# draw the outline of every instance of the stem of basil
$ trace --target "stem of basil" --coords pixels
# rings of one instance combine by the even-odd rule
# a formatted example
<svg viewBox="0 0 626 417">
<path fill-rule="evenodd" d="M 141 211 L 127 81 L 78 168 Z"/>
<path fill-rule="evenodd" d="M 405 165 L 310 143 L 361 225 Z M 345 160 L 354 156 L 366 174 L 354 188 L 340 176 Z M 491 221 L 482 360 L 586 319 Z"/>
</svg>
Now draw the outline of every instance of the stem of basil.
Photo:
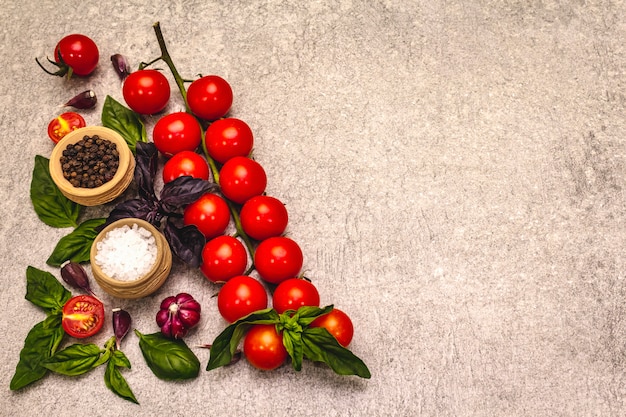
<svg viewBox="0 0 626 417">
<path fill-rule="evenodd" d="M 185 104 L 186 112 L 193 115 L 188 105 L 186 88 L 184 84 L 185 80 L 181 77 L 172 60 L 167 49 L 163 35 L 160 26 L 160 22 L 155 22 L 153 26 L 155 33 L 161 52 L 161 56 L 152 62 L 162 59 L 168 66 L 175 80 Z M 226 200 L 231 211 L 238 236 L 242 238 L 252 259 L 252 264 L 245 274 L 247 275 L 254 270 L 254 246 L 250 238 L 243 230 L 240 219 L 238 210 L 234 204 L 228 200 Z M 214 160 L 210 156 L 207 149 L 205 139 L 205 134 L 206 126 L 203 126 L 202 133 L 202 149 L 210 167 L 215 184 L 219 184 L 219 170 Z"/>
</svg>

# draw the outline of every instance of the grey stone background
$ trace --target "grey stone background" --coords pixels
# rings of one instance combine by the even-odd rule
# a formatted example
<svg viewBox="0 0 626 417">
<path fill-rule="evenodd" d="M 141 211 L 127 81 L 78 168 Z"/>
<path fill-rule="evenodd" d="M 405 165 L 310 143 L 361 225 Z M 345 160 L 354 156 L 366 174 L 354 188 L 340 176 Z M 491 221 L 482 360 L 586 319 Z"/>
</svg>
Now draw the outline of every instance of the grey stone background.
<svg viewBox="0 0 626 417">
<path fill-rule="evenodd" d="M 68 415 L 423 416 L 622 416 L 626 414 L 625 342 L 626 314 L 624 179 L 626 150 L 626 7 L 623 1 L 549 1 L 521 0 L 493 1 L 192 1 L 0 1 L 0 69 L 0 129 L 3 145 L 0 160 L 0 240 L 3 319 L 0 323 L 0 415 L 64 416 Z M 120 84 L 107 58 L 115 52 L 128 56 L 134 67 L 159 55 L 151 24 L 160 20 L 173 59 L 184 76 L 214 73 L 224 77 L 233 85 L 235 100 L 231 115 L 247 121 L 255 132 L 255 156 L 269 174 L 268 193 L 286 202 L 290 215 L 289 235 L 303 247 L 306 271 L 320 290 L 323 305 L 332 303 L 350 314 L 357 329 L 351 349 L 370 366 L 372 380 L 335 376 L 327 367 L 306 363 L 299 374 L 286 365 L 273 373 L 260 373 L 243 362 L 234 367 L 207 372 L 187 383 L 169 383 L 158 380 L 148 371 L 132 334 L 123 345 L 134 367 L 124 374 L 142 406 L 122 401 L 105 388 L 101 368 L 81 378 L 48 377 L 17 394 L 7 389 L 27 332 L 44 314 L 24 299 L 27 265 L 58 273 L 44 263 L 59 239 L 71 230 L 46 227 L 33 212 L 28 192 L 34 155 L 48 156 L 53 146 L 44 133 L 49 120 L 61 112 L 59 104 L 86 88 L 93 88 L 101 99 L 96 110 L 84 113 L 89 124 L 100 124 L 100 111 L 106 94 L 122 101 Z M 209 352 L 194 346 L 211 342 L 224 326 L 212 297 L 218 288 L 178 263 L 160 292 L 140 301 L 124 302 L 102 295 L 108 307 L 122 306 L 132 313 L 137 330 L 156 332 L 153 316 L 161 299 L 184 289 L 200 300 L 205 311 L 200 327 L 187 338 L 205 367 Z M 75 32 L 91 35 L 101 49 L 100 67 L 91 78 L 67 81 L 44 75 L 33 59 L 49 56 L 60 37 Z M 182 103 L 175 91 L 166 112 L 182 109 Z M 109 323 L 94 342 L 103 344 L 112 332 Z M 106 208 L 86 210 L 84 218 L 106 213 Z"/>
</svg>

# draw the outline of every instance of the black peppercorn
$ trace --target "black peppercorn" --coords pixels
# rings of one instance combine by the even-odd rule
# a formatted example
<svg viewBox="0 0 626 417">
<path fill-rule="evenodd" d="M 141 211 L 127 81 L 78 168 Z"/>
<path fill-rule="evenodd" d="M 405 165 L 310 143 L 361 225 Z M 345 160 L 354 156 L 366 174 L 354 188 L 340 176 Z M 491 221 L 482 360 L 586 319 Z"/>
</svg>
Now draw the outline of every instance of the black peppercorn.
<svg viewBox="0 0 626 417">
<path fill-rule="evenodd" d="M 60 160 L 64 178 L 68 179 L 74 187 L 85 188 L 93 188 L 98 187 L 111 180 L 115 174 L 119 166 L 119 155 L 116 144 L 95 134 L 93 137 L 85 136 L 77 143 L 68 145 L 62 153 Z"/>
</svg>

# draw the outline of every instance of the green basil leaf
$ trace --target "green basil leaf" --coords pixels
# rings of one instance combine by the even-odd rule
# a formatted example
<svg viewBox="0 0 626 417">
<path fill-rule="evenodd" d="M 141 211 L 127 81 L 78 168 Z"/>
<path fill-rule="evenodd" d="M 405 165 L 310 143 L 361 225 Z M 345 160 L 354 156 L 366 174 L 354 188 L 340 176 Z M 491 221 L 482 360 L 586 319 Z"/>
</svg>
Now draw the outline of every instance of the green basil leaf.
<svg viewBox="0 0 626 417">
<path fill-rule="evenodd" d="M 159 332 L 151 334 L 144 335 L 136 330 L 135 331 L 139 338 L 139 345 L 148 366 L 157 377 L 164 380 L 181 380 L 194 378 L 198 376 L 200 367 L 199 360 L 182 339 L 173 340 L 169 339 Z"/>
<path fill-rule="evenodd" d="M 135 147 L 137 142 L 147 142 L 147 134 L 145 126 L 138 115 L 134 112 L 121 104 L 111 97 L 107 95 L 103 106 L 101 118 L 102 125 L 119 133 L 124 138 L 132 152 L 135 153 Z"/>
<path fill-rule="evenodd" d="M 317 318 L 321 316 L 329 313 L 333 310 L 334 306 L 330 305 L 322 308 L 318 307 L 304 306 L 299 308 L 296 313 L 298 317 L 298 323 L 303 327 L 307 327 L 311 323 Z"/>
<path fill-rule="evenodd" d="M 136 404 L 139 404 L 130 387 L 118 368 L 117 361 L 113 359 L 118 351 L 114 351 L 114 355 L 107 365 L 104 376 L 105 385 L 114 393 L 122 398 L 123 398 Z"/>
<path fill-rule="evenodd" d="M 28 334 L 24 342 L 24 346 L 20 353 L 20 358 L 10 384 L 10 390 L 18 390 L 42 378 L 49 371 L 41 364 L 54 354 L 62 340 L 65 333 L 60 324 L 59 314 L 50 316 L 43 321 L 35 325 Z"/>
<path fill-rule="evenodd" d="M 125 354 L 122 351 L 118 350 L 114 350 L 112 354 L 111 360 L 115 363 L 116 366 L 125 368 L 129 369 L 131 368 L 131 364 L 129 360 Z"/>
<path fill-rule="evenodd" d="M 272 308 L 260 310 L 240 319 L 226 327 L 216 338 L 211 346 L 209 362 L 206 369 L 207 371 L 230 364 L 233 356 L 236 352 L 240 341 L 244 335 L 249 326 L 253 324 L 275 324 L 280 321 L 278 313 Z"/>
<path fill-rule="evenodd" d="M 99 232 L 98 227 L 104 224 L 106 220 L 105 218 L 96 218 L 84 221 L 69 234 L 60 239 L 46 263 L 52 266 L 61 266 L 65 261 L 70 260 L 78 263 L 89 262 L 91 246 Z"/>
<path fill-rule="evenodd" d="M 50 176 L 49 167 L 49 159 L 37 154 L 35 160 L 30 188 L 30 197 L 35 211 L 40 220 L 50 226 L 58 228 L 71 227 L 76 227 L 78 217 L 82 208 L 82 206 L 70 200 L 63 195 Z"/>
<path fill-rule="evenodd" d="M 67 300 L 71 299 L 71 294 L 51 273 L 37 269 L 29 265 L 26 272 L 27 280 L 27 292 L 25 298 L 29 301 L 45 310 L 49 314 L 60 311 Z"/>
<path fill-rule="evenodd" d="M 326 363 L 336 373 L 342 375 L 357 375 L 364 378 L 371 378 L 371 373 L 363 361 L 346 348 L 340 345 L 334 337 L 323 327 L 313 328 L 308 327 L 301 333 L 304 356 L 313 361 L 322 362 Z"/>
<path fill-rule="evenodd" d="M 78 343 L 69 346 L 43 361 L 42 365 L 53 372 L 69 376 L 74 376 L 81 375 L 95 368 L 104 350 L 94 344 L 82 344 Z"/>
<path fill-rule="evenodd" d="M 302 334 L 301 332 L 295 332 L 286 330 L 282 332 L 283 338 L 283 344 L 292 360 L 292 366 L 296 371 L 300 371 L 301 369 L 303 357 Z"/>
<path fill-rule="evenodd" d="M 95 368 L 106 363 L 111 359 L 112 353 L 111 349 L 107 349 L 105 348 L 104 352 L 97 361 L 93 364 L 93 368 Z"/>
</svg>

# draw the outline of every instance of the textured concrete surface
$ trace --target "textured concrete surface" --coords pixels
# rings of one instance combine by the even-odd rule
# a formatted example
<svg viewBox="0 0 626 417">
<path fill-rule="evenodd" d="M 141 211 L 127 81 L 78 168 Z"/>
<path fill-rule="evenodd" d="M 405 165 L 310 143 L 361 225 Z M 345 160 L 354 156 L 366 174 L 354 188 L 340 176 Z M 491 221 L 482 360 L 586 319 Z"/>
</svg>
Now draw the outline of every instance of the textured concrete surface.
<svg viewBox="0 0 626 417">
<path fill-rule="evenodd" d="M 0 241 L 2 293 L 0 415 L 60 415 L 116 415 L 533 416 L 626 416 L 626 314 L 624 178 L 626 173 L 626 4 L 622 1 L 358 1 L 127 1 L 124 6 L 108 1 L 1 1 L 0 120 L 4 151 L 0 155 Z M 323 304 L 333 303 L 350 314 L 357 329 L 351 349 L 371 367 L 372 380 L 336 376 L 327 368 L 306 363 L 301 374 L 286 366 L 273 373 L 259 373 L 243 362 L 232 368 L 206 372 L 187 384 L 158 381 L 145 366 L 133 335 L 124 344 L 134 368 L 124 374 L 142 405 L 138 407 L 115 397 L 104 386 L 101 369 L 75 380 L 52 375 L 20 393 L 7 389 L 25 336 L 44 314 L 24 300 L 27 265 L 56 272 L 44 264 L 58 239 L 70 231 L 45 227 L 32 211 L 28 192 L 34 156 L 52 151 L 44 130 L 64 100 L 88 87 L 122 101 L 120 85 L 107 60 L 112 53 L 124 53 L 135 66 L 159 55 L 151 24 L 160 20 L 169 49 L 180 71 L 189 78 L 198 73 L 223 75 L 232 85 L 236 96 L 231 115 L 247 120 L 256 134 L 255 155 L 269 174 L 268 192 L 286 202 L 290 215 L 289 235 L 303 246 L 306 270 L 321 292 Z M 195 295 L 206 310 L 201 326 L 187 341 L 192 345 L 210 342 L 224 326 L 211 296 L 217 291 L 196 272 L 177 264 L 162 291 L 136 303 L 104 298 L 132 312 L 138 330 L 156 331 L 153 315 L 161 298 L 183 289 Z M 100 68 L 92 78 L 67 81 L 45 76 L 33 61 L 51 54 L 58 39 L 72 31 L 91 35 L 101 47 Z M 86 113 L 89 124 L 98 124 L 102 100 L 96 110 Z M 175 95 L 167 111 L 182 109 L 181 100 Z M 194 349 L 205 366 L 209 352 Z M 109 326 L 96 342 L 103 343 L 111 331 Z M 84 217 L 102 213 L 91 209 Z"/>
</svg>

